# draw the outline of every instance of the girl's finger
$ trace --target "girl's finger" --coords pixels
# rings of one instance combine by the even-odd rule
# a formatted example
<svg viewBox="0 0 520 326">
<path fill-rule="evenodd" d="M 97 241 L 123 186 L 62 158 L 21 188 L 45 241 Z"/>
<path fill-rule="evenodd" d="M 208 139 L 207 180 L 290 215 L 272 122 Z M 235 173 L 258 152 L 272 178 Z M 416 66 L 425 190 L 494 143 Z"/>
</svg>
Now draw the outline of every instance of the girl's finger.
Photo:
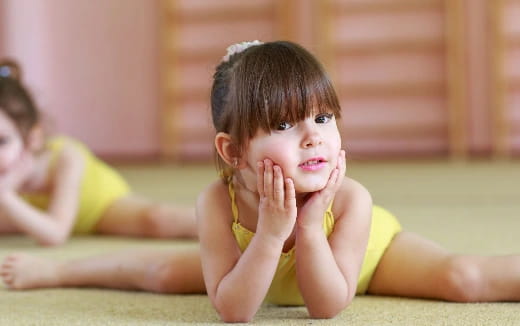
<svg viewBox="0 0 520 326">
<path fill-rule="evenodd" d="M 341 184 L 342 180 L 345 175 L 346 168 L 345 155 L 345 151 L 341 149 L 338 159 L 336 168 L 333 170 L 327 184 L 325 189 L 330 189 L 335 193 Z"/>
<path fill-rule="evenodd" d="M 295 190 L 293 180 L 289 178 L 285 178 L 285 199 L 286 207 L 294 206 L 296 205 Z"/>
<path fill-rule="evenodd" d="M 272 171 L 273 166 L 272 162 L 268 159 L 267 158 L 264 162 L 265 169 L 264 170 L 264 192 L 266 198 L 271 199 L 273 198 L 273 169 Z"/>
<path fill-rule="evenodd" d="M 331 200 L 339 187 L 337 183 L 339 178 L 339 172 L 338 168 L 335 168 L 331 173 L 331 174 L 327 183 L 323 189 L 319 192 L 321 197 L 328 201 L 330 197 Z"/>
<path fill-rule="evenodd" d="M 334 191 L 336 190 L 337 180 L 338 182 L 339 176 L 339 169 L 337 168 L 332 171 L 332 172 L 326 187 L 324 188 L 327 189 L 331 189 Z"/>
<path fill-rule="evenodd" d="M 264 171 L 265 167 L 263 162 L 262 161 L 258 161 L 260 162 L 257 162 L 257 188 L 260 197 L 264 197 L 265 196 L 264 189 Z"/>
<path fill-rule="evenodd" d="M 273 167 L 274 179 L 273 190 L 273 194 L 275 202 L 282 204 L 283 204 L 284 198 L 284 182 L 282 172 L 280 167 L 276 165 L 274 166 Z"/>
<path fill-rule="evenodd" d="M 9 285 L 13 282 L 13 278 L 14 279 L 12 274 L 6 274 L 8 275 L 3 275 L 2 277 L 5 284 Z"/>
<path fill-rule="evenodd" d="M 341 150 L 340 153 L 340 157 L 338 161 L 339 165 L 340 177 L 344 176 L 346 171 L 346 152 L 343 150 Z"/>
</svg>

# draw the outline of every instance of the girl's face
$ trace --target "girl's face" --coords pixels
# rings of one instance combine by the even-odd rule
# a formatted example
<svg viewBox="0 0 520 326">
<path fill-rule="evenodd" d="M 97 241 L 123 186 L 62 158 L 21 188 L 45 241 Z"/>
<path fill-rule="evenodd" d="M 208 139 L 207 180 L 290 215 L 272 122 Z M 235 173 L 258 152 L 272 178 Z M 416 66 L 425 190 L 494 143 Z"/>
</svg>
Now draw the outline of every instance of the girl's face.
<svg viewBox="0 0 520 326">
<path fill-rule="evenodd" d="M 268 133 L 260 128 L 250 141 L 246 150 L 247 162 L 247 172 L 242 174 L 247 184 L 256 186 L 256 167 L 258 162 L 268 158 L 281 167 L 285 178 L 291 178 L 294 182 L 296 193 L 314 192 L 324 188 L 333 170 L 336 166 L 341 146 L 341 138 L 337 127 L 335 118 L 332 113 L 316 113 L 305 119 L 292 124 L 285 122 L 281 122 L 276 130 Z"/>
<path fill-rule="evenodd" d="M 0 175 L 7 173 L 14 166 L 24 150 L 24 142 L 22 136 L 14 123 L 4 112 L 0 111 Z"/>
</svg>

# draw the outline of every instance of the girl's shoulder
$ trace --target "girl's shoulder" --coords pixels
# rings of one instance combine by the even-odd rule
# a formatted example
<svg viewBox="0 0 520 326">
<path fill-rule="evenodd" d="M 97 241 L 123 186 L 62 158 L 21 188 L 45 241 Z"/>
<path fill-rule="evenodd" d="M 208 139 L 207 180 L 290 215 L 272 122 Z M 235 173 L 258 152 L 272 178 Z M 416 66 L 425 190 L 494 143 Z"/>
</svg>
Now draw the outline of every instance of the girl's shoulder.
<svg viewBox="0 0 520 326">
<path fill-rule="evenodd" d="M 199 194 L 199 200 L 208 200 L 214 198 L 216 198 L 229 197 L 228 190 L 228 185 L 224 182 L 219 179 L 212 182 L 205 187 Z"/>
<path fill-rule="evenodd" d="M 25 190 L 29 192 L 34 192 L 47 191 L 53 188 L 63 176 L 70 175 L 71 171 L 75 174 L 81 173 L 83 166 L 84 159 L 80 149 L 66 140 L 61 138 L 51 138 L 47 139 L 43 147 L 36 153 L 31 176 L 31 181 L 26 184 Z"/>
<path fill-rule="evenodd" d="M 196 206 L 196 215 L 198 227 L 199 239 L 202 245 L 210 245 L 216 241 L 223 241 L 222 235 L 227 234 L 231 235 L 231 226 L 233 219 L 231 200 L 229 194 L 228 185 L 220 180 L 216 180 L 209 185 L 198 195 Z M 218 239 L 214 238 L 218 235 Z"/>
<path fill-rule="evenodd" d="M 228 185 L 219 179 L 209 184 L 205 189 L 203 189 L 198 195 L 196 207 L 198 216 L 217 215 L 223 215 L 221 213 L 230 212 L 231 203 Z"/>
<path fill-rule="evenodd" d="M 372 210 L 372 198 L 370 193 L 367 188 L 357 181 L 349 177 L 345 177 L 344 181 L 338 190 L 335 196 L 332 208 L 333 213 L 336 219 L 349 213 L 349 211 L 356 210 Z"/>
<path fill-rule="evenodd" d="M 58 153 L 66 149 L 74 148 L 77 151 L 84 153 L 90 152 L 86 145 L 81 142 L 77 139 L 66 136 L 58 135 L 60 136 L 52 136 L 47 140 L 45 145 L 45 149 L 51 152 Z"/>
<path fill-rule="evenodd" d="M 48 139 L 45 147 L 45 151 L 48 157 L 48 165 L 49 175 L 53 180 L 63 175 L 67 175 L 71 173 L 76 174 L 81 172 L 84 166 L 85 160 L 85 154 L 88 150 L 82 143 L 69 137 L 60 136 L 58 137 L 52 137 Z"/>
</svg>

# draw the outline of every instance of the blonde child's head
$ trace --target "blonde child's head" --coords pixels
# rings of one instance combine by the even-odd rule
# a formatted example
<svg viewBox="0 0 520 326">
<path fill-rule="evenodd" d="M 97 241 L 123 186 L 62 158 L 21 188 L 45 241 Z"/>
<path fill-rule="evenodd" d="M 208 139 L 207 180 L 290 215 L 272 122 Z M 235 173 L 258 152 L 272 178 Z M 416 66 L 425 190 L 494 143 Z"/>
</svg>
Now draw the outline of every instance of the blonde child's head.
<svg viewBox="0 0 520 326">
<path fill-rule="evenodd" d="M 262 43 L 256 41 L 249 43 L 241 43 L 228 48 L 228 53 L 217 67 L 215 72 L 211 95 L 211 106 L 213 123 L 217 133 L 222 132 L 229 134 L 234 146 L 236 157 L 240 157 L 247 146 L 248 142 L 260 128 L 267 132 L 276 129 L 282 121 L 293 123 L 304 119 L 318 112 L 332 112 L 338 119 L 340 115 L 340 106 L 337 96 L 330 80 L 321 65 L 311 53 L 295 43 L 284 41 Z M 217 156 L 217 165 L 226 181 L 233 173 L 233 167 Z"/>
<path fill-rule="evenodd" d="M 9 60 L 0 60 L 0 112 L 13 122 L 25 142 L 27 142 L 30 134 L 34 127 L 38 125 L 40 119 L 40 115 L 29 93 L 22 84 L 20 80 L 21 76 L 21 70 L 16 62 Z"/>
</svg>

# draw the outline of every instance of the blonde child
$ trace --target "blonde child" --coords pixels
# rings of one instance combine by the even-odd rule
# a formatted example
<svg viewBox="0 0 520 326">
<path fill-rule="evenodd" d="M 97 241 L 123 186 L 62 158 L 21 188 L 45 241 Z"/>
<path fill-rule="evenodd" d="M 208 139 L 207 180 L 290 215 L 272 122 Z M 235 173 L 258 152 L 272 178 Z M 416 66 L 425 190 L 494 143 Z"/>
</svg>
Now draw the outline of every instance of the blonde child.
<svg viewBox="0 0 520 326">
<path fill-rule="evenodd" d="M 134 236 L 161 237 L 196 237 L 195 217 L 193 209 L 158 204 L 132 194 L 128 185 L 117 172 L 94 156 L 84 145 L 70 138 L 64 137 L 55 137 L 44 139 L 40 122 L 40 115 L 31 97 L 20 81 L 20 69 L 14 61 L 0 61 L 0 234 L 25 234 L 33 238 L 40 244 L 49 246 L 63 244 L 72 233 L 77 234 L 95 233 Z"/>
<path fill-rule="evenodd" d="M 25 255 L 12 255 L 3 262 L 1 273 L 11 288 L 28 288 L 62 286 L 100 286 L 177 293 L 206 291 L 222 320 L 229 322 L 249 322 L 264 301 L 282 305 L 305 305 L 311 318 L 332 318 L 346 308 L 357 293 L 425 298 L 462 302 L 493 301 L 518 301 L 520 297 L 520 256 L 491 257 L 456 255 L 417 235 L 402 231 L 395 217 L 381 207 L 373 206 L 369 192 L 358 182 L 345 176 L 345 155 L 336 123 L 341 113 L 336 94 L 322 67 L 310 53 L 292 42 L 248 42 L 232 46 L 215 73 L 211 99 L 213 121 L 217 132 L 215 140 L 222 180 L 211 183 L 199 196 L 197 206 L 200 252 L 156 253 L 154 257 L 147 255 L 116 254 L 70 262 L 56 262 Z M 35 274 L 32 270 L 37 265 L 45 272 Z"/>
</svg>

